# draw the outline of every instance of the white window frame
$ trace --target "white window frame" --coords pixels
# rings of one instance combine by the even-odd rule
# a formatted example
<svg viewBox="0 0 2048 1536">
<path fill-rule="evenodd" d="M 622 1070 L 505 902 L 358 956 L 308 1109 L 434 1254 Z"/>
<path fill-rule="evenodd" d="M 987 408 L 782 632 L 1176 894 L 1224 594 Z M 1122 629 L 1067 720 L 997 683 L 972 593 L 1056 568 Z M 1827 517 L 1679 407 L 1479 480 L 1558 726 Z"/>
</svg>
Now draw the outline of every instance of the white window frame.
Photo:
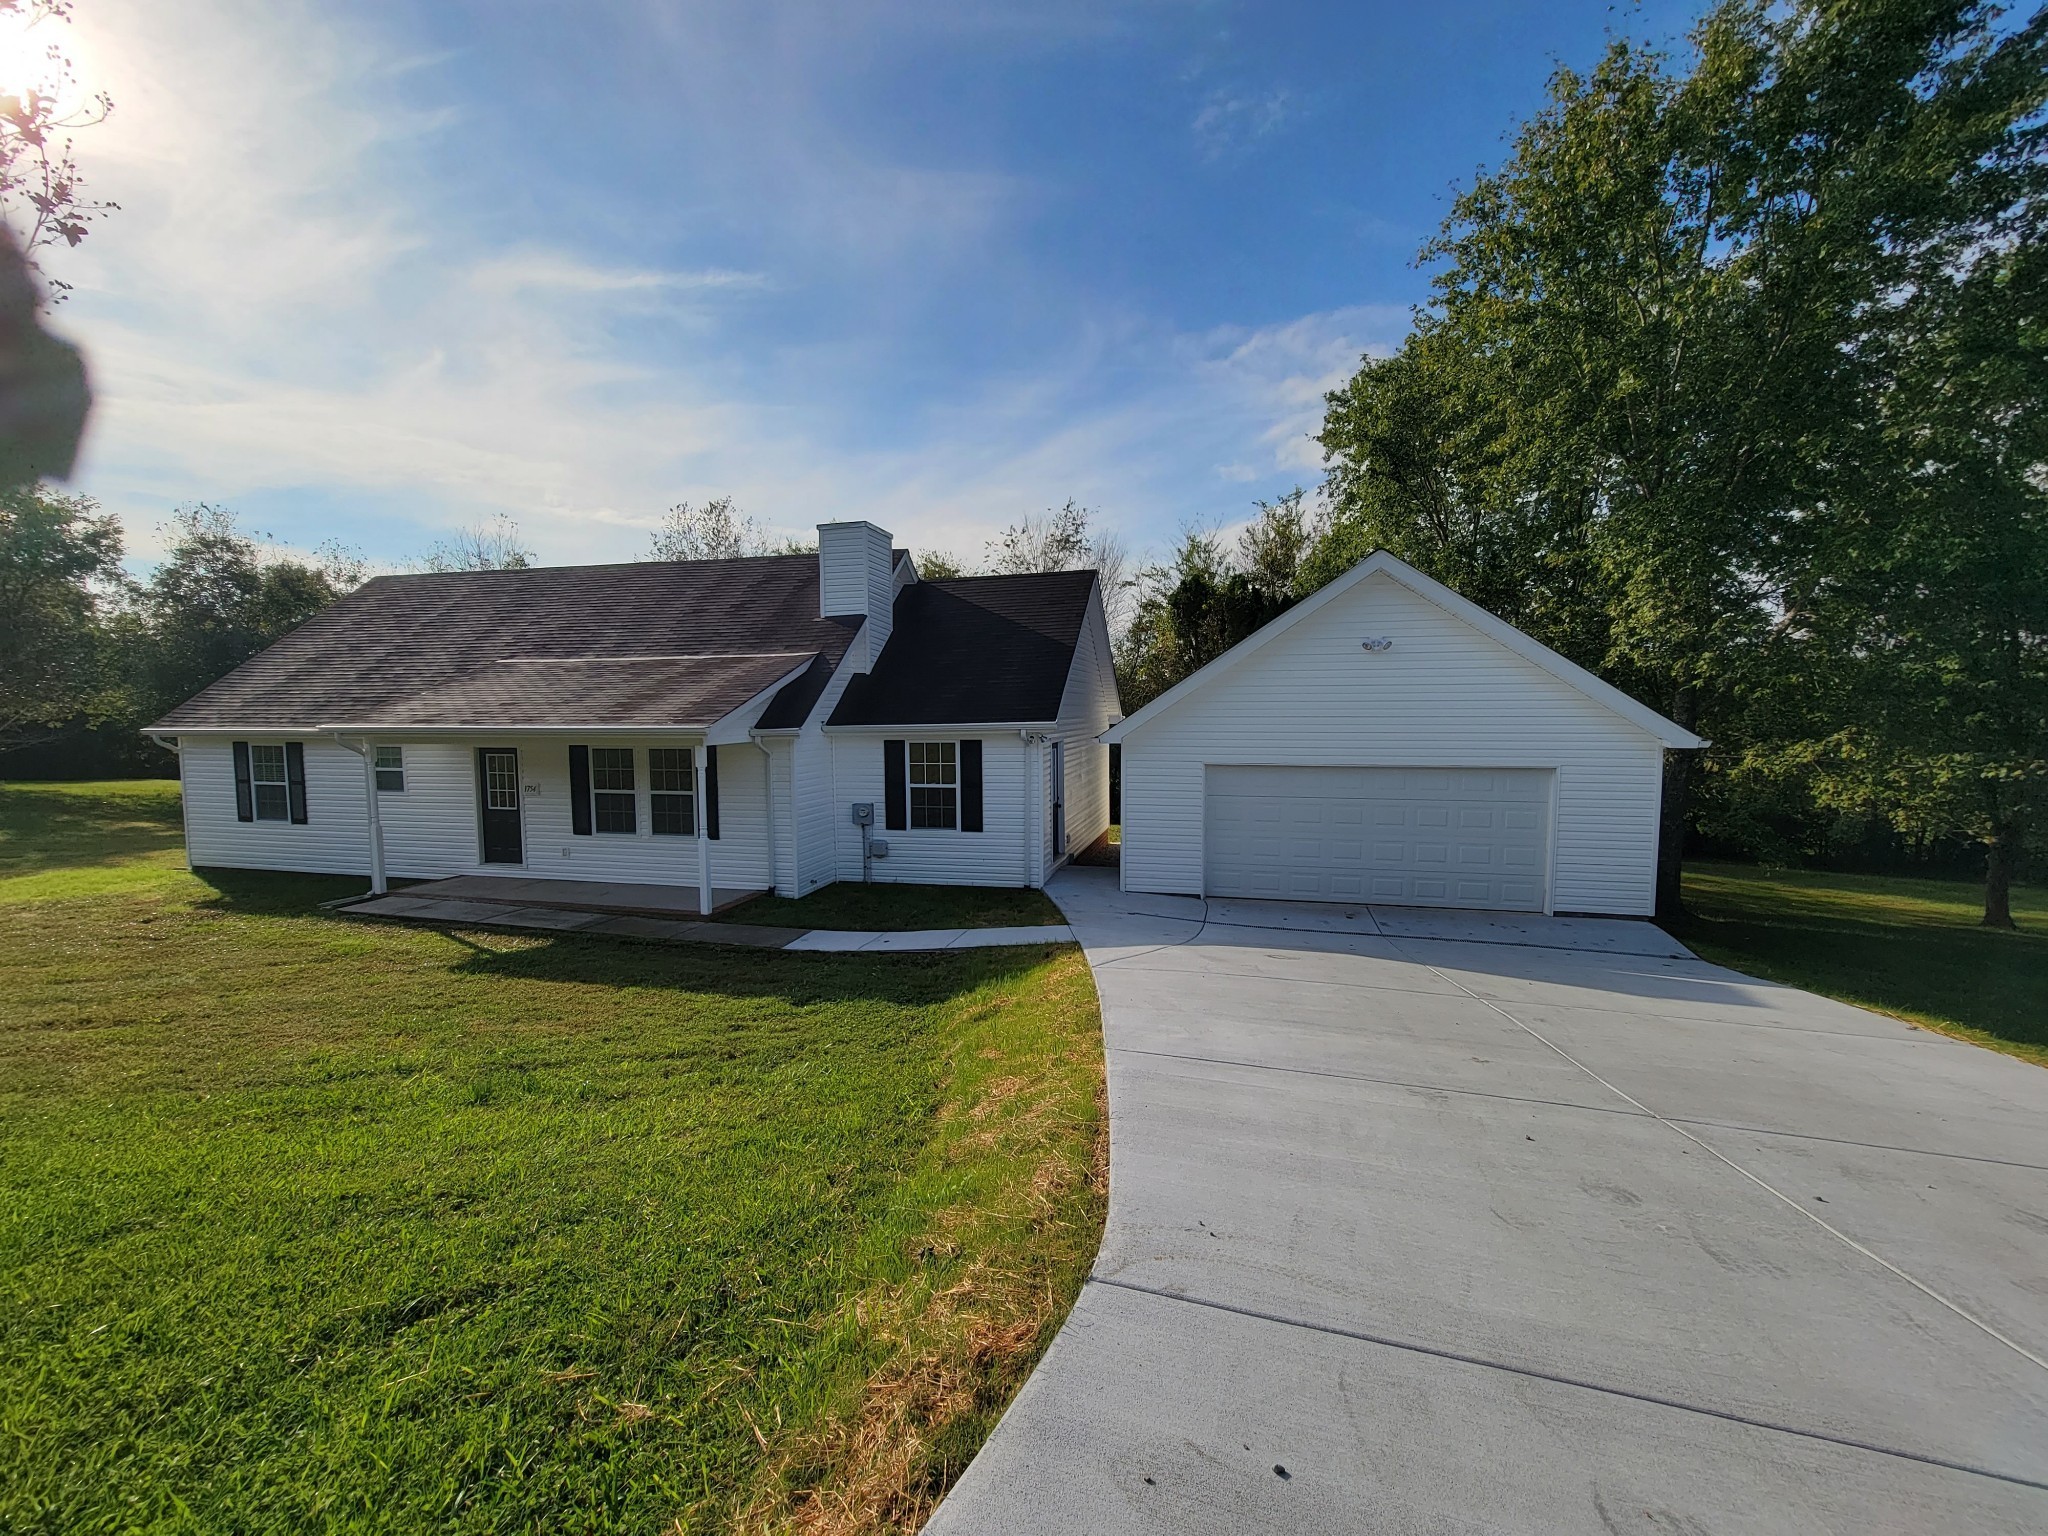
<svg viewBox="0 0 2048 1536">
<path fill-rule="evenodd" d="M 595 836 L 630 837 L 639 835 L 637 754 L 631 746 L 590 746 L 591 826 Z M 608 787 L 599 783 L 602 774 L 618 772 L 616 766 L 600 769 L 599 760 L 604 754 L 624 754 L 625 788 Z M 623 800 L 628 826 L 608 828 L 601 824 L 607 801 L 615 803 Z"/>
<path fill-rule="evenodd" d="M 959 743 L 957 739 L 939 740 L 906 740 L 905 748 L 906 823 L 910 831 L 958 832 L 960 821 Z M 949 813 L 942 822 L 919 821 L 919 790 L 929 796 L 938 795 Z M 935 754 L 938 760 L 919 760 L 927 754 Z"/>
<path fill-rule="evenodd" d="M 395 745 L 380 745 L 373 748 L 375 785 L 379 793 L 404 793 L 407 787 L 402 746 Z"/>
<path fill-rule="evenodd" d="M 264 743 L 250 742 L 249 747 L 249 764 L 253 821 L 291 823 L 288 757 L 284 743 Z M 265 811 L 265 789 L 275 790 L 274 810 Z M 274 754 L 275 778 L 265 777 L 263 769 L 271 760 L 268 754 Z"/>
<path fill-rule="evenodd" d="M 649 747 L 648 752 L 649 817 L 649 835 L 660 837 L 695 837 L 698 827 L 698 812 L 695 789 L 696 757 L 694 747 Z M 683 789 L 665 789 L 658 786 L 654 755 L 659 752 L 676 754 L 680 757 Z M 665 831 L 658 822 L 664 802 L 681 801 L 685 812 L 685 831 Z"/>
</svg>

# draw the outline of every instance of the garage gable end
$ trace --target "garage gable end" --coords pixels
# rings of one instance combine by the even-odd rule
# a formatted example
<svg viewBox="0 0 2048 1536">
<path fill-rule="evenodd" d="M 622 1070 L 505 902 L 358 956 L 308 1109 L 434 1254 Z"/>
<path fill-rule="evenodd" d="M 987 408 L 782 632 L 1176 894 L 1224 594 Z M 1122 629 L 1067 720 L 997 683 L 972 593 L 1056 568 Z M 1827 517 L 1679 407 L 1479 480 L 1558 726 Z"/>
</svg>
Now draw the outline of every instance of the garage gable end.
<svg viewBox="0 0 2048 1536">
<path fill-rule="evenodd" d="M 1360 659 L 1394 662 L 1382 672 L 1405 672 L 1395 653 L 1406 653 L 1399 633 L 1367 632 L 1387 605 L 1373 600 L 1372 583 L 1378 577 L 1433 608 L 1471 634 L 1473 661 L 1485 650 L 1496 648 L 1656 740 L 1663 747 L 1686 749 L 1706 745 L 1700 738 L 1387 552 L 1379 551 L 1106 732 L 1103 740 L 1121 744 L 1259 659 L 1270 663 L 1305 636 L 1324 631 L 1331 622 L 1342 624 L 1354 612 L 1363 627 L 1355 638 Z"/>
</svg>

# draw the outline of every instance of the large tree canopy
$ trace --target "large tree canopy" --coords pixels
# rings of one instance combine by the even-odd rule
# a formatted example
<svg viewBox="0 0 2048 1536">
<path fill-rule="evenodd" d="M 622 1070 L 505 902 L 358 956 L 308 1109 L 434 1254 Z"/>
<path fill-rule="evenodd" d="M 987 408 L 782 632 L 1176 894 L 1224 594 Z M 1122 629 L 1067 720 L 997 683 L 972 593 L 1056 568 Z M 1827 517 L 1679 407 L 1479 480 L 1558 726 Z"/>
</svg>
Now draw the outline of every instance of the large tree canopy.
<svg viewBox="0 0 2048 1536">
<path fill-rule="evenodd" d="M 0 747 L 14 747 L 60 729 L 72 721 L 102 718 L 118 709 L 121 687 L 107 626 L 123 595 L 122 540 L 119 523 L 88 499 L 30 486 L 0 490 Z"/>
<path fill-rule="evenodd" d="M 1955 366 L 1924 346 L 1958 304 L 1941 298 L 2021 259 L 2042 219 L 2040 123 L 2048 61 L 2043 18 L 2008 28 L 1995 7 L 1944 0 L 1855 0 L 1775 6 L 1731 0 L 1705 17 L 1685 63 L 1617 41 L 1589 74 L 1561 71 L 1504 165 L 1463 194 L 1426 257 L 1437 264 L 1436 297 L 1397 356 L 1368 364 L 1331 398 L 1324 431 L 1331 523 L 1308 568 L 1323 580 L 1374 546 L 1389 547 L 1727 748 L 1770 712 L 1757 701 L 1785 683 L 1787 637 L 1846 646 L 1898 585 L 1835 529 L 1843 520 L 1906 519 L 1965 565 L 1966 526 L 2020 528 L 2014 505 L 2040 493 L 2039 456 L 2020 444 L 2012 357 L 1995 369 L 2003 409 L 1987 418 L 1958 404 Z M 2002 487 L 2004 515 L 1955 515 L 1961 479 L 1938 492 L 1931 411 L 2000 439 L 1973 459 Z M 1674 753 L 1668 771 L 1659 910 L 1676 910 L 1679 856 L 1694 784 L 1690 757 Z M 2023 335 L 2026 283 L 2006 282 L 1994 330 Z M 1838 676 L 1830 696 L 1843 707 L 1875 694 Z M 1931 496 L 1952 508 L 1935 536 Z"/>
</svg>

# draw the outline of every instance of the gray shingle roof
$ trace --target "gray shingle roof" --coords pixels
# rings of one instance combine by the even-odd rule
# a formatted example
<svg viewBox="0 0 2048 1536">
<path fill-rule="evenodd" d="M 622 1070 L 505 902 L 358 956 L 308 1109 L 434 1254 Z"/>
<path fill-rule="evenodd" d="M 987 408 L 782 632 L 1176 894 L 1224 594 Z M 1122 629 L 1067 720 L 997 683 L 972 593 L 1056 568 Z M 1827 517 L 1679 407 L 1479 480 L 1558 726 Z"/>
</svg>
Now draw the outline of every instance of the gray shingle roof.
<svg viewBox="0 0 2048 1536">
<path fill-rule="evenodd" d="M 499 661 L 381 708 L 373 719 L 333 724 L 522 726 L 547 727 L 597 724 L 615 726 L 706 726 L 813 661 L 808 653 L 771 653 L 746 656 Z"/>
<path fill-rule="evenodd" d="M 816 555 L 668 562 L 378 577 L 166 715 L 150 729 L 302 729 L 341 723 L 395 723 L 390 711 L 403 711 L 408 724 L 528 724 L 535 709 L 638 711 L 648 724 L 698 723 L 729 711 L 815 655 L 824 674 L 841 659 L 861 620 L 820 617 Z M 501 662 L 603 661 L 611 666 L 527 670 L 526 677 L 549 697 L 518 693 Z M 808 674 L 784 690 L 809 696 L 770 704 L 771 714 L 796 706 L 802 719 L 824 684 Z M 626 658 L 662 657 L 662 683 L 677 696 L 659 700 L 657 686 L 639 687 L 655 664 Z M 572 724 L 607 721 L 586 712 Z M 596 694 L 602 674 L 614 692 Z"/>
<path fill-rule="evenodd" d="M 896 601 L 891 635 L 872 673 L 852 679 L 829 720 L 832 725 L 920 725 L 1051 721 L 1056 718 L 1097 578 L 1096 571 L 1083 570 L 916 582 L 903 590 Z"/>
</svg>

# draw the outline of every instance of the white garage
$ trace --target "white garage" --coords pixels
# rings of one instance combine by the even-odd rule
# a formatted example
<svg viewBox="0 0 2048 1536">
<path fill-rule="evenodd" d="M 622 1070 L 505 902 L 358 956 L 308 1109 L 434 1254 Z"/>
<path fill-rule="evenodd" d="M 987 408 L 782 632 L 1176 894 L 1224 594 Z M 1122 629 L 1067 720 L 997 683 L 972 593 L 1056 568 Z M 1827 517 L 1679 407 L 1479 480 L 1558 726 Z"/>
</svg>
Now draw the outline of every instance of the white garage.
<svg viewBox="0 0 2048 1536">
<path fill-rule="evenodd" d="M 1703 745 L 1698 738 L 1382 551 L 1110 730 L 1104 740 L 1122 745 L 1122 882 L 1126 891 L 1527 911 L 1647 915 L 1653 910 L 1663 751 Z"/>
</svg>

